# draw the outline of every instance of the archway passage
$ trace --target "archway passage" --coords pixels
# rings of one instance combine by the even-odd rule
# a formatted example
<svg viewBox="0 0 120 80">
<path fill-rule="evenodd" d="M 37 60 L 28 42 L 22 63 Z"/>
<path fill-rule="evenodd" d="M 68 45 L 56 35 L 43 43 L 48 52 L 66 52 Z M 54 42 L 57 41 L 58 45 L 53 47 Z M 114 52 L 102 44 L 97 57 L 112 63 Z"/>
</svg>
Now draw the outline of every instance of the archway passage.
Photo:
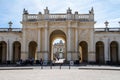
<svg viewBox="0 0 120 80">
<path fill-rule="evenodd" d="M 63 58 L 67 59 L 66 48 L 66 36 L 64 32 L 60 30 L 56 30 L 52 32 L 50 36 L 50 60 L 53 60 L 57 58 Z M 62 40 L 64 42 L 62 43 L 60 42 L 59 44 L 59 41 L 57 45 L 56 41 L 60 40 L 58 41 Z"/>
<path fill-rule="evenodd" d="M 13 43 L 13 63 L 14 63 L 19 60 L 20 60 L 21 56 L 21 46 L 20 42 L 17 41 Z"/>
<path fill-rule="evenodd" d="M 84 63 L 88 62 L 88 46 L 87 42 L 83 41 L 81 42 L 80 42 L 79 46 L 80 58 L 80 62 Z"/>
<path fill-rule="evenodd" d="M 29 44 L 29 58 L 31 58 L 36 59 L 37 55 L 36 53 L 37 49 L 37 43 L 35 41 L 31 41 Z"/>
<path fill-rule="evenodd" d="M 116 64 L 118 63 L 118 43 L 116 41 L 112 41 L 114 42 L 111 42 L 110 47 L 110 53 L 111 63 Z"/>
<path fill-rule="evenodd" d="M 7 50 L 7 46 L 6 42 L 2 41 L 0 43 L 0 63 L 6 63 Z"/>
<path fill-rule="evenodd" d="M 52 49 L 51 53 L 53 53 L 53 56 L 52 54 L 53 59 L 63 59 L 65 55 L 65 41 L 63 39 L 59 38 L 58 38 L 54 40 L 52 45 Z"/>
<path fill-rule="evenodd" d="M 100 64 L 104 64 L 105 60 L 104 62 L 104 43 L 100 41 L 99 40 L 96 44 L 96 63 Z"/>
</svg>

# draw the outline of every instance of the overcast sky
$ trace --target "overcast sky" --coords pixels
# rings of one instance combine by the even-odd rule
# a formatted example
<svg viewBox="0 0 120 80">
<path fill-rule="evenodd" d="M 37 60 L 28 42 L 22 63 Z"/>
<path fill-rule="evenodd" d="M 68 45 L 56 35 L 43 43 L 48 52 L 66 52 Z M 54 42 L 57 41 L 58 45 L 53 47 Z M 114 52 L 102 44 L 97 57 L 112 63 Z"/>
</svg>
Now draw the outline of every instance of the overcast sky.
<svg viewBox="0 0 120 80">
<path fill-rule="evenodd" d="M 50 13 L 66 13 L 66 9 L 69 7 L 71 8 L 73 13 L 76 11 L 78 11 L 80 14 L 89 13 L 89 11 L 93 6 L 95 15 L 95 20 L 97 23 L 96 22 L 95 27 L 105 27 L 104 24 L 104 23 L 107 19 L 109 23 L 109 27 L 120 27 L 118 23 L 120 20 L 120 0 L 0 0 L 0 26 L 1 28 L 5 27 L 4 28 L 8 27 L 8 22 L 11 21 L 13 22 L 13 26 L 11 27 L 20 28 L 23 26 L 20 23 L 21 19 L 22 21 L 22 15 L 24 7 L 26 9 L 27 9 L 30 14 L 38 14 L 38 13 L 40 10 L 43 14 L 43 11 L 46 7 L 47 5 L 50 11 Z"/>
</svg>

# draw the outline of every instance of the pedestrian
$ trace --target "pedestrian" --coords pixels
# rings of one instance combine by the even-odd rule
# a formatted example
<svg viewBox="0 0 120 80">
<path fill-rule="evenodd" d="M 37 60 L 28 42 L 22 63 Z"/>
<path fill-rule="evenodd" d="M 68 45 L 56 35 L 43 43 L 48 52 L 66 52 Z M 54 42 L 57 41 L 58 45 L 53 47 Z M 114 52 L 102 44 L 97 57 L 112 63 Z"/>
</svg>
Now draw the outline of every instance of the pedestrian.
<svg viewBox="0 0 120 80">
<path fill-rule="evenodd" d="M 43 63 L 42 57 L 40 60 L 40 65 L 44 64 Z"/>
</svg>

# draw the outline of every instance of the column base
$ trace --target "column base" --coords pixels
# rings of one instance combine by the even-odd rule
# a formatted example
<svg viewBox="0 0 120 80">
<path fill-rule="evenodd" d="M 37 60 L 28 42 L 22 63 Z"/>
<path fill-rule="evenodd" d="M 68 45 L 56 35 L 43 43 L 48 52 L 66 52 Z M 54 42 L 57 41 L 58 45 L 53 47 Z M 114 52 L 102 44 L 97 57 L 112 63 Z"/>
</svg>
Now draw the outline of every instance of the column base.
<svg viewBox="0 0 120 80">
<path fill-rule="evenodd" d="M 39 53 L 39 58 L 43 58 L 42 59 L 47 61 L 48 59 L 49 61 L 48 56 L 48 51 L 41 51 L 40 55 Z"/>
<path fill-rule="evenodd" d="M 28 54 L 27 53 L 29 52 L 21 52 L 21 58 L 22 60 L 26 60 L 28 58 Z"/>
<path fill-rule="evenodd" d="M 67 59 L 68 61 L 73 60 L 74 61 L 79 60 L 78 52 L 72 51 L 71 51 L 67 53 Z"/>
<path fill-rule="evenodd" d="M 95 63 L 96 61 L 95 53 L 96 52 L 92 51 L 88 53 L 88 63 Z"/>
<path fill-rule="evenodd" d="M 78 52 L 73 52 L 72 55 L 72 60 L 77 61 L 75 60 L 79 60 L 79 57 Z"/>
<path fill-rule="evenodd" d="M 37 60 L 43 59 L 42 54 L 43 53 L 37 52 Z"/>
<path fill-rule="evenodd" d="M 71 53 L 67 53 L 67 61 L 73 60 L 72 59 Z"/>
</svg>

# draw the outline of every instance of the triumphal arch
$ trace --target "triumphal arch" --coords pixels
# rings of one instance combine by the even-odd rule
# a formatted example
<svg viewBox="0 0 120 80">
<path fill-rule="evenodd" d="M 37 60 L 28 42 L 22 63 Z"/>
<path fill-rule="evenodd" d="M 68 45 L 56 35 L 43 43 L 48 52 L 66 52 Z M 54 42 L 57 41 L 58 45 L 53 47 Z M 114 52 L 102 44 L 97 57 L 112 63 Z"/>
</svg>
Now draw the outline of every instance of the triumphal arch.
<svg viewBox="0 0 120 80">
<path fill-rule="evenodd" d="M 87 62 L 88 61 L 94 61 L 95 59 L 95 54 L 94 47 L 88 47 L 88 45 L 91 46 L 93 46 L 93 38 L 94 34 L 93 33 L 95 21 L 94 20 L 94 14 L 93 9 L 90 10 L 88 14 L 80 14 L 76 11 L 75 13 L 72 13 L 72 11 L 69 7 L 66 12 L 67 13 L 54 14 L 50 14 L 48 9 L 47 6 L 45 10 L 44 8 L 44 13 L 43 15 L 40 11 L 38 14 L 30 14 L 25 10 L 24 10 L 22 23 L 23 27 L 23 44 L 24 44 L 23 48 L 24 48 L 21 54 L 22 58 L 33 57 L 37 59 L 43 58 L 45 60 L 53 60 L 51 51 L 52 47 L 52 42 L 57 38 L 62 38 L 65 42 L 65 47 L 66 45 L 64 57 L 67 60 L 78 60 L 79 57 L 83 55 L 82 60 Z M 80 55 L 79 46 L 83 47 L 82 53 L 85 53 Z"/>
<path fill-rule="evenodd" d="M 64 57 L 66 61 L 78 61 L 87 63 L 91 62 L 95 63 L 99 63 L 103 64 L 109 62 L 115 63 L 119 63 L 120 59 L 120 53 L 119 55 L 120 49 L 119 50 L 120 42 L 120 37 L 119 32 L 120 34 L 120 29 L 116 29 L 108 28 L 109 27 L 98 29 L 93 27 L 95 23 L 94 18 L 94 11 L 92 7 L 87 14 L 81 14 L 76 11 L 75 10 L 74 14 L 70 8 L 67 9 L 65 13 L 57 13 L 51 14 L 47 6 L 45 10 L 44 8 L 44 13 L 39 12 L 38 14 L 31 14 L 26 10 L 24 8 L 21 24 L 22 24 L 22 28 L 18 29 L 19 28 L 11 28 L 11 21 L 9 24 L 10 27 L 6 29 L 1 27 L 0 32 L 0 63 L 4 63 L 7 61 L 15 62 L 20 59 L 25 60 L 29 58 L 33 58 L 36 60 L 40 60 L 41 58 L 46 61 L 52 60 L 54 59 L 53 50 L 52 52 L 53 47 L 53 43 L 55 39 L 60 38 L 65 41 L 64 42 L 64 51 L 62 57 L 63 59 Z"/>
</svg>

